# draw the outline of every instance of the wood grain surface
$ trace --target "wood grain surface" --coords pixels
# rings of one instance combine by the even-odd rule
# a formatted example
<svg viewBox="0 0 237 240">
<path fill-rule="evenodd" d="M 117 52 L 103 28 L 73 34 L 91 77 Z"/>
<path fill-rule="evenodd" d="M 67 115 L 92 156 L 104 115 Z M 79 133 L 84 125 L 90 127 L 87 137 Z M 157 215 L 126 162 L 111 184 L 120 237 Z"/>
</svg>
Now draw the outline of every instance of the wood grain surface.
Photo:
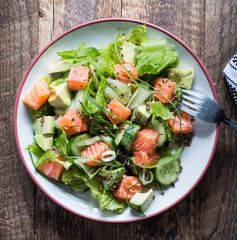
<svg viewBox="0 0 237 240">
<path fill-rule="evenodd" d="M 231 97 L 222 72 L 223 68 L 237 50 L 237 0 L 105 0 L 37 0 L 12 0 L 6 1 L 0 0 L 0 124 L 0 227 L 0 239 L 94 239 L 112 240 L 135 239 L 186 239 L 190 240 L 203 239 L 237 239 L 237 146 L 237 133 L 226 126 L 221 125 L 220 136 L 215 155 L 204 177 L 195 189 L 181 202 L 169 210 L 153 218 L 135 223 L 114 224 L 102 223 L 79 217 L 60 207 L 45 195 L 31 180 L 22 163 L 15 144 L 13 120 L 15 99 L 19 85 L 24 74 L 29 65 L 38 52 L 49 42 L 63 32 L 79 24 L 95 19 L 110 17 L 120 17 L 144 20 L 164 28 L 181 38 L 184 42 L 190 46 L 204 63 L 215 85 L 219 100 L 227 115 L 237 120 L 237 107 Z"/>
</svg>

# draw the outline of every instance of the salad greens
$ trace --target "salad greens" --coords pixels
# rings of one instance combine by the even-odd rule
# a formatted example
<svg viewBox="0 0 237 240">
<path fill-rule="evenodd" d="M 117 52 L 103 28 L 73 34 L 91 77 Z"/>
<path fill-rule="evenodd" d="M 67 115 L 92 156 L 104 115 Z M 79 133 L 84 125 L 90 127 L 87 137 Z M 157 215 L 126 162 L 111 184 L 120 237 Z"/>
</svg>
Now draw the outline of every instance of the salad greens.
<svg viewBox="0 0 237 240">
<path fill-rule="evenodd" d="M 191 69 L 178 69 L 178 52 L 174 51 L 174 46 L 165 40 L 148 40 L 146 25 L 139 25 L 117 38 L 119 31 L 115 34 L 115 40 L 100 49 L 88 46 L 83 41 L 77 49 L 58 52 L 57 55 L 61 57 L 60 62 L 50 65 L 48 71 L 50 76 L 43 75 L 40 81 L 45 82 L 48 89 L 53 91 L 54 97 L 53 103 L 46 100 L 38 107 L 31 107 L 31 112 L 34 122 L 35 141 L 25 149 L 35 156 L 34 165 L 41 175 L 66 185 L 73 191 L 82 192 L 90 190 L 93 198 L 97 199 L 101 210 L 110 210 L 121 214 L 127 206 L 133 211 L 142 214 L 151 203 L 154 195 L 153 189 L 158 186 L 163 191 L 161 186 L 174 184 L 177 180 L 181 171 L 179 157 L 185 145 L 192 134 L 191 120 L 184 112 L 180 113 L 176 107 L 182 97 L 182 87 L 190 88 L 193 81 L 194 74 Z M 149 193 L 145 190 L 149 188 Z"/>
</svg>

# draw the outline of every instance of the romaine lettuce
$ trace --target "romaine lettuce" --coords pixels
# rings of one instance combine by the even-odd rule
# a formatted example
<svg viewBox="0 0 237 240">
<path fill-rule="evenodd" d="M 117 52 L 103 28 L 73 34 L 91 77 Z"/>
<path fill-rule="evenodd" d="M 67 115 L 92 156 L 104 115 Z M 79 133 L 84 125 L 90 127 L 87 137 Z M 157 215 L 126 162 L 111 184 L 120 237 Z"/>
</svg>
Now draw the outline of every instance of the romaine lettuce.
<svg viewBox="0 0 237 240">
<path fill-rule="evenodd" d="M 171 113 L 167 105 L 164 104 L 159 101 L 155 101 L 151 103 L 150 106 L 152 114 L 156 117 L 160 117 L 164 120 L 166 120 L 172 117 L 173 116 L 172 111 Z"/>
<path fill-rule="evenodd" d="M 27 150 L 31 152 L 32 154 L 38 158 L 41 158 L 45 152 L 42 150 L 36 142 L 33 142 L 33 143 L 27 146 L 26 149 Z"/>
<path fill-rule="evenodd" d="M 81 184 L 81 183 L 86 181 L 88 178 L 83 170 L 78 168 L 79 167 L 73 166 L 70 170 L 66 170 L 63 172 L 62 181 L 67 185 L 74 185 Z"/>
<path fill-rule="evenodd" d="M 48 103 L 46 103 L 41 107 L 37 110 L 35 110 L 32 108 L 30 108 L 31 114 L 34 120 L 35 118 L 35 120 L 43 116 L 48 116 L 52 115 L 50 116 L 54 115 L 53 107 L 47 102 Z"/>
<path fill-rule="evenodd" d="M 140 43 L 147 42 L 148 38 L 148 36 L 146 34 L 147 30 L 146 25 L 138 25 L 137 27 L 133 28 L 130 32 L 128 36 L 128 40 L 132 43 L 138 45 L 140 45 Z"/>
<path fill-rule="evenodd" d="M 67 138 L 67 136 L 63 129 L 59 127 L 56 126 L 57 131 L 58 135 L 58 137 L 54 139 L 54 143 L 57 148 L 58 149 L 60 153 L 65 154 L 67 154 L 67 147 L 69 142 Z"/>
<path fill-rule="evenodd" d="M 86 65 L 100 55 L 99 50 L 93 47 L 87 47 L 85 42 L 82 42 L 78 48 L 74 50 L 58 52 L 58 56 L 61 56 L 62 59 L 70 59 L 74 61 L 74 66 L 82 65 Z M 73 65 L 72 66 L 73 68 Z"/>
<path fill-rule="evenodd" d="M 61 162 L 58 159 L 58 154 L 51 150 L 49 150 L 40 158 L 39 158 L 35 164 L 35 167 L 37 167 L 43 163 L 43 162 L 54 161 Z"/>
<path fill-rule="evenodd" d="M 125 201 L 121 201 L 117 199 L 113 196 L 112 192 L 104 190 L 100 190 L 104 187 L 100 184 L 98 177 L 95 177 L 92 179 L 85 183 L 90 188 L 91 192 L 91 195 L 99 201 L 100 209 L 103 210 L 105 209 L 121 213 L 124 211 L 127 206 L 126 202 Z"/>
<path fill-rule="evenodd" d="M 136 66 L 135 66 L 138 71 L 140 77 L 145 75 L 148 74 L 158 74 L 163 70 L 171 66 L 177 62 L 178 60 L 178 54 L 176 51 L 170 50 L 173 48 L 172 45 L 166 43 L 166 41 L 151 41 L 149 42 L 141 45 L 140 49 L 140 53 L 136 56 Z"/>
</svg>

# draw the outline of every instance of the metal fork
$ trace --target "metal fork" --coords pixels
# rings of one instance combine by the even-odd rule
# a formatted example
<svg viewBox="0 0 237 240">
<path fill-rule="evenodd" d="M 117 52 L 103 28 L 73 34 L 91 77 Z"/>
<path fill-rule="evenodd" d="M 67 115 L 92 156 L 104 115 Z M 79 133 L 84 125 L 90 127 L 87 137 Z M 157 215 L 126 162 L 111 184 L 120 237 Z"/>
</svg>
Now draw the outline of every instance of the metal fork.
<svg viewBox="0 0 237 240">
<path fill-rule="evenodd" d="M 183 90 L 183 96 L 182 100 L 179 105 L 179 108 L 184 111 L 195 117 L 204 121 L 212 123 L 216 123 L 223 122 L 232 128 L 236 130 L 237 130 L 237 122 L 226 117 L 223 110 L 217 102 L 205 96 L 195 92 L 188 90 Z"/>
</svg>

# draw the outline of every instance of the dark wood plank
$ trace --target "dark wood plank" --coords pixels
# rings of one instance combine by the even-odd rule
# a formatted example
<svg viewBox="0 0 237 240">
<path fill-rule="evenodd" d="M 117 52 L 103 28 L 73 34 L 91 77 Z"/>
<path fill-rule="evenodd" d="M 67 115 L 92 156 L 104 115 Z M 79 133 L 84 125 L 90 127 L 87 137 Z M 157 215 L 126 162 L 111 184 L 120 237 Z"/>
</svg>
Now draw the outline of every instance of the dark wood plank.
<svg viewBox="0 0 237 240">
<path fill-rule="evenodd" d="M 60 207 L 46 196 L 39 188 L 36 189 L 35 210 L 35 235 L 36 239 L 85 239 L 86 236 L 89 239 L 116 239 L 116 224 L 106 224 L 93 221 L 77 216 Z M 63 1 L 63 0 L 52 2 L 41 0 L 39 2 L 40 11 L 39 24 L 39 50 L 43 48 L 49 42 L 63 32 L 79 24 L 98 18 L 104 17 L 104 10 L 106 6 L 104 1 L 78 1 Z M 119 8 L 119 2 L 110 1 L 110 5 L 111 7 L 106 10 L 106 17 L 110 17 L 120 16 L 121 5 Z"/>
<path fill-rule="evenodd" d="M 38 19 L 38 5 L 32 1 L 19 1 L 0 1 L 0 81 L 1 85 L 0 92 L 0 103 L 1 107 L 0 116 L 0 166 L 1 170 L 0 179 L 1 186 L 0 191 L 0 239 L 33 239 L 34 235 L 34 196 L 35 188 L 33 183 L 25 169 L 22 163 L 15 144 L 13 123 L 14 111 L 14 104 L 17 90 L 24 73 L 33 58 L 37 53 L 38 37 L 37 25 Z"/>
<path fill-rule="evenodd" d="M 215 156 L 205 177 L 205 181 L 202 188 L 201 197 L 203 200 L 201 203 L 201 231 L 203 238 L 216 239 L 236 239 L 237 234 L 237 230 L 236 226 L 237 220 L 236 214 L 237 210 L 236 198 L 237 190 L 237 167 L 236 163 L 237 155 L 237 136 L 235 131 L 224 125 L 221 125 L 220 137 Z M 204 61 L 205 65 L 215 85 L 219 101 L 228 116 L 237 120 L 237 115 L 236 106 L 231 96 L 222 72 L 226 64 L 237 50 L 237 27 L 235 21 L 237 17 L 237 2 L 229 0 L 225 1 L 214 1 L 207 0 L 205 11 L 205 32 Z"/>
</svg>

